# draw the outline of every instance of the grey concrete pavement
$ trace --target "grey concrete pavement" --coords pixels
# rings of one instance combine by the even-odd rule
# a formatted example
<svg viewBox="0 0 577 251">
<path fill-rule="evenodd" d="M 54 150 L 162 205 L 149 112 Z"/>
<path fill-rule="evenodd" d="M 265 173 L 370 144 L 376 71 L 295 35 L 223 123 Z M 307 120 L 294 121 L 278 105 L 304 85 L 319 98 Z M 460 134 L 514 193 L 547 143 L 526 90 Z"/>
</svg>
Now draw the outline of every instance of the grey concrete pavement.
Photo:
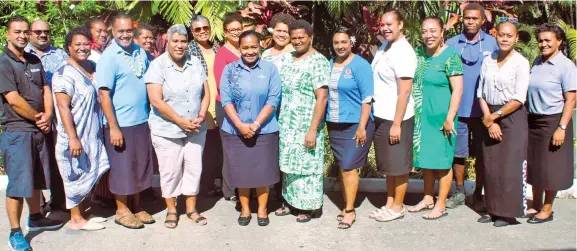
<svg viewBox="0 0 577 251">
<path fill-rule="evenodd" d="M 360 194 L 358 200 L 357 221 L 350 230 L 337 229 L 336 215 L 340 212 L 336 205 L 341 205 L 340 193 L 329 193 L 326 197 L 322 217 L 305 224 L 296 223 L 294 216 L 276 217 L 272 212 L 270 216 L 271 224 L 267 227 L 259 227 L 256 223 L 256 213 L 248 227 L 242 227 L 237 224 L 238 213 L 232 203 L 220 199 L 205 197 L 199 198 L 199 208 L 208 219 L 208 226 L 198 226 L 181 214 L 179 225 L 176 229 L 166 229 L 163 224 L 165 212 L 162 201 L 146 204 L 158 222 L 139 230 L 129 230 L 113 223 L 113 210 L 94 210 L 94 212 L 109 217 L 105 230 L 92 232 L 82 232 L 70 230 L 65 226 L 57 231 L 27 234 L 34 249 L 38 251 L 51 250 L 121 251 L 128 250 L 232 250 L 236 251 L 249 250 L 423 250 L 576 250 L 576 200 L 561 199 L 555 200 L 555 218 L 553 222 L 537 225 L 531 225 L 522 220 L 521 224 L 497 229 L 490 224 L 481 224 L 476 222 L 478 215 L 466 206 L 451 210 L 448 216 L 438 221 L 426 221 L 420 218 L 423 213 L 408 214 L 404 219 L 386 223 L 377 222 L 368 218 L 369 212 L 383 205 L 383 194 Z M 3 238 L 6 244 L 9 230 L 8 220 L 4 215 L 0 220 L 0 244 Z M 406 204 L 415 204 L 420 199 L 418 195 L 410 195 Z M 49 217 L 66 218 L 67 214 L 55 213 Z M 270 210 L 274 209 L 279 204 L 271 203 Z M 4 192 L 0 192 L 0 197 L 3 202 L 5 196 Z M 2 201 L 0 212 L 6 212 Z M 0 250 L 9 250 L 5 243 Z M 180 213 L 184 213 L 183 207 L 179 207 Z"/>
</svg>

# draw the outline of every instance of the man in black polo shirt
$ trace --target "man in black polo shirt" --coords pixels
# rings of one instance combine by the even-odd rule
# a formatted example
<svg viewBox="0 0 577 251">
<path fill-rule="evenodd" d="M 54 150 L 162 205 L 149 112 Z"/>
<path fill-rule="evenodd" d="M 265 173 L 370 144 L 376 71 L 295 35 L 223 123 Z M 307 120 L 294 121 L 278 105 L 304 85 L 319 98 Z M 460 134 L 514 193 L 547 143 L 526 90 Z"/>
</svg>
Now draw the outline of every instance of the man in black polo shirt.
<svg viewBox="0 0 577 251">
<path fill-rule="evenodd" d="M 64 224 L 60 221 L 45 218 L 40 211 L 41 190 L 50 188 L 50 169 L 49 156 L 44 134 L 50 133 L 53 110 L 53 103 L 51 91 L 45 80 L 44 72 L 40 59 L 35 56 L 24 51 L 29 39 L 30 34 L 28 21 L 24 18 L 19 16 L 13 16 L 8 22 L 6 35 L 7 45 L 0 57 L 0 93 L 2 93 L 0 101 L 0 122 L 3 132 L 0 138 L 0 151 L 2 155 L 4 165 L 9 181 L 6 193 L 6 206 L 11 229 L 9 244 L 12 250 L 31 250 L 29 243 L 25 240 L 20 227 L 20 219 L 22 211 L 23 197 L 27 202 L 30 214 L 27 225 L 28 231 L 34 231 L 59 228 Z"/>
</svg>

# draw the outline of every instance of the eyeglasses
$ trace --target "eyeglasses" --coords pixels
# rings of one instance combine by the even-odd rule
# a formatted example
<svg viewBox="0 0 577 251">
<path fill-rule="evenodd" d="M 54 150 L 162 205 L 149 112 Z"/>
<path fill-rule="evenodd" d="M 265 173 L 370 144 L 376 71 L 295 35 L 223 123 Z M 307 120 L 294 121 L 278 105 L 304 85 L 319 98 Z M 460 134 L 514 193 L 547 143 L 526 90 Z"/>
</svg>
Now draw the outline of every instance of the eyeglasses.
<svg viewBox="0 0 577 251">
<path fill-rule="evenodd" d="M 39 36 L 44 33 L 44 34 L 49 35 L 50 35 L 50 30 L 32 30 L 32 31 L 35 35 Z"/>
<path fill-rule="evenodd" d="M 244 30 L 242 28 L 238 28 L 236 29 L 228 29 L 226 30 L 230 33 L 240 33 Z"/>
<path fill-rule="evenodd" d="M 505 17 L 499 17 L 499 22 L 506 22 L 517 23 L 518 21 L 518 19 L 517 18 Z"/>
<path fill-rule="evenodd" d="M 461 57 L 463 63 L 467 65 L 472 65 L 476 64 L 480 57 L 483 53 L 482 48 L 482 41 L 483 40 L 479 39 L 479 49 L 480 49 L 478 54 L 474 53 L 470 53 L 467 55 L 464 54 L 465 48 L 469 45 L 469 41 L 466 41 L 465 44 L 460 53 Z"/>
<path fill-rule="evenodd" d="M 208 26 L 203 26 L 201 27 L 197 27 L 192 30 L 196 33 L 200 33 L 201 31 L 208 32 L 210 31 L 210 27 Z"/>
</svg>

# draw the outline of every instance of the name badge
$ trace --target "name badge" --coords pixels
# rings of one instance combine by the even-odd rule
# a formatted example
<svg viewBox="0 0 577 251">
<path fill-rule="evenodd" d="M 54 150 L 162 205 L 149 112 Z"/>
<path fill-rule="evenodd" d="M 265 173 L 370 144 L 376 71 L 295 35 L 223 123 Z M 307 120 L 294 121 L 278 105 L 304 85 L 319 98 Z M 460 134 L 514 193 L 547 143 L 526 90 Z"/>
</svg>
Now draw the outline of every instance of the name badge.
<svg viewBox="0 0 577 251">
<path fill-rule="evenodd" d="M 38 72 L 41 70 L 38 68 L 34 68 L 30 70 L 30 71 L 34 73 L 34 72 Z"/>
<path fill-rule="evenodd" d="M 352 72 L 350 68 L 346 68 L 345 73 L 343 77 L 348 79 L 352 79 Z"/>
</svg>

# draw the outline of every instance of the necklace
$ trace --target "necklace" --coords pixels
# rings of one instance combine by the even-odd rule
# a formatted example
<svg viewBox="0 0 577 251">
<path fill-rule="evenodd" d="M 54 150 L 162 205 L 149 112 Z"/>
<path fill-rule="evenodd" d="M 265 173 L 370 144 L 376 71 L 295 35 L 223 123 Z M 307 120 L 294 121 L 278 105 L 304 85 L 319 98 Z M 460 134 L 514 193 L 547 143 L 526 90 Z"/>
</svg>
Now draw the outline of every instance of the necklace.
<svg viewBox="0 0 577 251">
<path fill-rule="evenodd" d="M 140 55 L 140 53 L 137 53 L 136 58 L 139 64 L 139 67 L 138 72 L 135 68 L 132 60 L 123 52 L 121 52 L 122 55 L 124 60 L 126 61 L 135 75 L 139 78 L 143 75 L 143 64 Z"/>
</svg>

